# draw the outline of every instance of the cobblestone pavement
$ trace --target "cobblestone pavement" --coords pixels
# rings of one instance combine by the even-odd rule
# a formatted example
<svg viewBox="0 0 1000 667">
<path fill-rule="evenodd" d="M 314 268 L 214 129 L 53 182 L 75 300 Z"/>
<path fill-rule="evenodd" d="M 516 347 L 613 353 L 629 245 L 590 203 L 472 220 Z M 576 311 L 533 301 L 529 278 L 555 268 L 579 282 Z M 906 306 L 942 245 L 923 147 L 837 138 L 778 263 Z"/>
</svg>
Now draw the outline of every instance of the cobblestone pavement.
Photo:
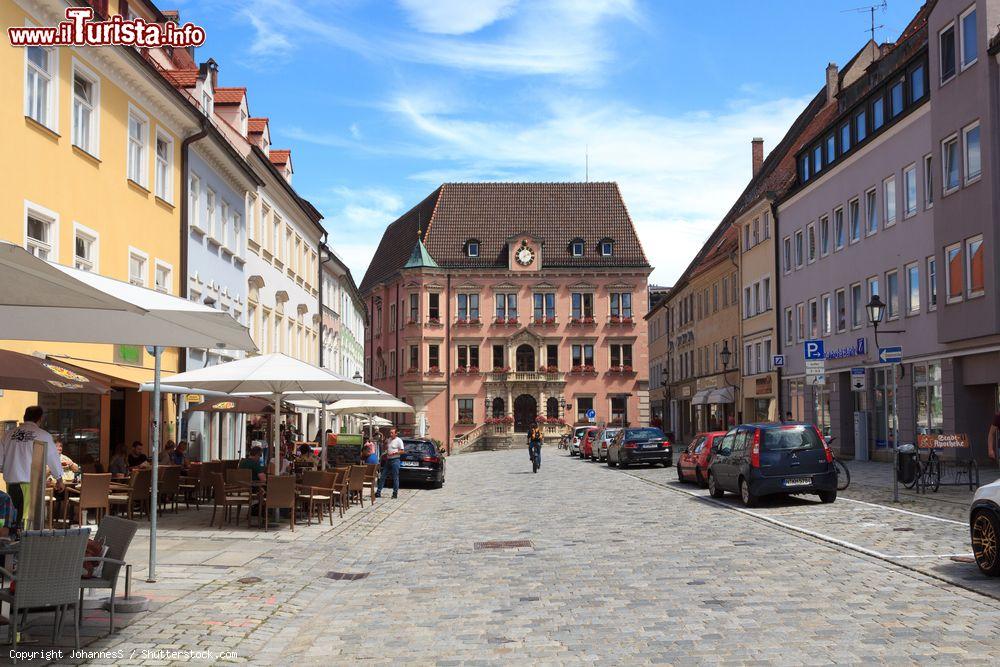
<svg viewBox="0 0 1000 667">
<path fill-rule="evenodd" d="M 957 523 L 842 498 L 830 506 L 799 498 L 767 503 L 750 515 L 738 510 L 734 497 L 714 502 L 693 486 L 677 484 L 673 468 L 614 470 L 546 447 L 541 472 L 533 476 L 525 450 L 466 454 L 449 459 L 449 482 L 442 491 L 403 490 L 398 501 L 385 500 L 326 525 L 262 535 L 259 531 L 206 529 L 207 513 L 188 512 L 165 519 L 158 584 L 137 584 L 138 593 L 153 596 L 155 609 L 88 649 L 123 651 L 117 664 L 182 662 L 191 656 L 150 651 L 202 650 L 235 652 L 224 660 L 256 664 L 441 663 L 754 663 L 805 664 L 893 662 L 996 663 L 1000 658 L 997 599 L 969 590 L 984 582 L 973 565 L 956 563 L 939 554 L 968 552 L 967 528 Z M 915 571 L 909 555 L 922 556 L 967 578 L 965 589 L 942 580 L 941 573 Z M 476 550 L 476 542 L 530 540 L 518 548 Z M 329 571 L 369 575 L 358 579 L 327 579 Z M 144 544 L 138 541 L 129 558 L 142 560 Z M 261 577 L 258 584 L 239 583 L 247 576 Z"/>
</svg>

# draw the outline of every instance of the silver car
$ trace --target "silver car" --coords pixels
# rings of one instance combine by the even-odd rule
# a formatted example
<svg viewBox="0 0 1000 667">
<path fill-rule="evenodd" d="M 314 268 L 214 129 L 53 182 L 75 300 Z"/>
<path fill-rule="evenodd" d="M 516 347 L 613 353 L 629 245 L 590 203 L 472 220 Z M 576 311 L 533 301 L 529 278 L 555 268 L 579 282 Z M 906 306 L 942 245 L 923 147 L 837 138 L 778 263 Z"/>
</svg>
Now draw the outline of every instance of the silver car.
<svg viewBox="0 0 1000 667">
<path fill-rule="evenodd" d="M 591 426 L 582 426 L 574 428 L 569 445 L 569 454 L 572 456 L 580 456 L 580 446 L 582 443 L 582 439 L 586 432 Z"/>
<path fill-rule="evenodd" d="M 595 439 L 595 443 L 593 449 L 593 459 L 599 461 L 607 461 L 608 449 L 609 444 L 614 437 L 621 429 L 619 428 L 604 428 Z"/>
</svg>

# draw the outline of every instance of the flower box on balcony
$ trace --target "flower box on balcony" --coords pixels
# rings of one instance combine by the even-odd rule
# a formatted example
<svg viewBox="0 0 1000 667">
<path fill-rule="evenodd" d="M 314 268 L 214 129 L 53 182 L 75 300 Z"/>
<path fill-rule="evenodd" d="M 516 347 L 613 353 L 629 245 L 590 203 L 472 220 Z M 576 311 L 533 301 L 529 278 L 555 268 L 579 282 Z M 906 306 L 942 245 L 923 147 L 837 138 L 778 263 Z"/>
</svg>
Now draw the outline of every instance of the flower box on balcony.
<svg viewBox="0 0 1000 667">
<path fill-rule="evenodd" d="M 420 370 L 421 369 L 413 367 L 415 368 L 409 368 L 409 369 L 405 371 L 405 375 L 416 375 L 420 374 Z"/>
<path fill-rule="evenodd" d="M 506 373 L 510 371 L 510 367 L 493 367 L 492 372 L 495 373 Z"/>
<path fill-rule="evenodd" d="M 555 317 L 543 317 L 541 318 L 532 318 L 531 324 L 535 326 L 554 326 L 556 322 Z"/>
<path fill-rule="evenodd" d="M 438 327 L 442 326 L 441 319 L 438 317 L 430 317 L 427 321 L 427 326 L 432 327 Z"/>
<path fill-rule="evenodd" d="M 570 318 L 570 326 L 587 326 L 592 325 L 596 322 L 593 316 L 586 316 L 581 318 Z"/>
<path fill-rule="evenodd" d="M 540 366 L 540 372 L 547 373 L 558 373 L 558 366 Z"/>
<path fill-rule="evenodd" d="M 427 372 L 428 375 L 441 375 L 442 373 L 439 367 L 437 366 L 430 366 Z"/>
<path fill-rule="evenodd" d="M 571 372 L 574 374 L 594 374 L 595 370 L 594 366 L 590 365 L 586 365 L 582 366 L 573 366 Z"/>
<path fill-rule="evenodd" d="M 458 419 L 454 425 L 464 427 L 471 426 L 475 426 L 474 420 L 470 420 Z"/>
<path fill-rule="evenodd" d="M 466 367 L 458 366 L 455 371 L 456 374 L 466 374 L 471 375 L 480 373 L 478 367 L 472 366 L 468 366 Z"/>
<path fill-rule="evenodd" d="M 460 318 L 456 320 L 456 326 L 460 327 L 464 326 L 469 327 L 473 327 L 480 326 L 481 322 L 479 318 Z"/>
</svg>

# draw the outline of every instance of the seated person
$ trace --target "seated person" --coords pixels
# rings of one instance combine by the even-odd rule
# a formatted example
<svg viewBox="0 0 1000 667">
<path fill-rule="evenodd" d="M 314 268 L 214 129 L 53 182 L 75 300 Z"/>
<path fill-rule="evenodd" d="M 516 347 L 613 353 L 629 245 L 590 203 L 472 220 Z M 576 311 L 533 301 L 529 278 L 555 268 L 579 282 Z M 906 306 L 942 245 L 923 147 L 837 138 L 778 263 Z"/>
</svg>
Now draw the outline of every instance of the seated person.
<svg viewBox="0 0 1000 667">
<path fill-rule="evenodd" d="M 262 461 L 263 449 L 258 445 L 254 445 L 250 450 L 249 455 L 239 462 L 239 468 L 251 470 L 251 476 L 252 480 L 261 482 L 266 481 L 266 472 L 264 463 Z"/>
<path fill-rule="evenodd" d="M 109 470 L 113 477 L 126 477 L 130 474 L 127 457 L 127 449 L 124 443 L 120 443 L 116 446 L 113 457 L 110 459 Z"/>
<path fill-rule="evenodd" d="M 139 440 L 132 443 L 132 450 L 128 456 L 128 464 L 130 468 L 138 467 L 146 463 L 149 459 L 142 451 L 142 444 Z"/>
<path fill-rule="evenodd" d="M 54 438 L 56 448 L 60 455 L 60 460 L 62 465 L 63 473 L 62 477 L 64 481 L 73 481 L 76 473 L 80 471 L 80 466 L 75 463 L 69 456 L 63 453 L 63 441 L 61 436 L 57 435 Z"/>
<path fill-rule="evenodd" d="M 174 460 L 174 454 L 175 446 L 173 441 L 168 441 L 165 446 L 164 450 L 160 453 L 160 464 L 173 464 Z"/>
<path fill-rule="evenodd" d="M 188 462 L 187 450 L 188 442 L 181 440 L 173 451 L 171 463 L 185 467 Z"/>
<path fill-rule="evenodd" d="M 310 444 L 304 443 L 299 446 L 296 459 L 297 462 L 315 462 L 317 459 Z"/>
</svg>

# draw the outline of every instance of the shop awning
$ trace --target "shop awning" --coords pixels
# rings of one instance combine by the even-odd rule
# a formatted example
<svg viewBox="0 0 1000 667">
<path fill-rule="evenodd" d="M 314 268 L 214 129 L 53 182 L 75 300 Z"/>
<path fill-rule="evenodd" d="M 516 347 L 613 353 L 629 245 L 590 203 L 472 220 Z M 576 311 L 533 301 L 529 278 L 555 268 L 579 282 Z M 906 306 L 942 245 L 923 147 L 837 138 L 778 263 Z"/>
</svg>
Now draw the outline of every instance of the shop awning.
<svg viewBox="0 0 1000 667">
<path fill-rule="evenodd" d="M 710 389 L 705 389 L 699 391 L 695 393 L 691 400 L 691 405 L 703 405 L 708 403 L 708 397 L 712 390 Z"/>
<path fill-rule="evenodd" d="M 138 366 L 134 367 L 114 363 L 63 357 L 58 355 L 48 355 L 48 359 L 70 367 L 74 367 L 97 374 L 114 387 L 118 388 L 137 389 L 143 382 L 152 381 L 154 373 L 153 369 Z"/>
<path fill-rule="evenodd" d="M 734 395 L 732 387 L 723 387 L 723 388 L 711 390 L 705 402 L 708 404 L 726 404 L 734 402 Z"/>
</svg>

